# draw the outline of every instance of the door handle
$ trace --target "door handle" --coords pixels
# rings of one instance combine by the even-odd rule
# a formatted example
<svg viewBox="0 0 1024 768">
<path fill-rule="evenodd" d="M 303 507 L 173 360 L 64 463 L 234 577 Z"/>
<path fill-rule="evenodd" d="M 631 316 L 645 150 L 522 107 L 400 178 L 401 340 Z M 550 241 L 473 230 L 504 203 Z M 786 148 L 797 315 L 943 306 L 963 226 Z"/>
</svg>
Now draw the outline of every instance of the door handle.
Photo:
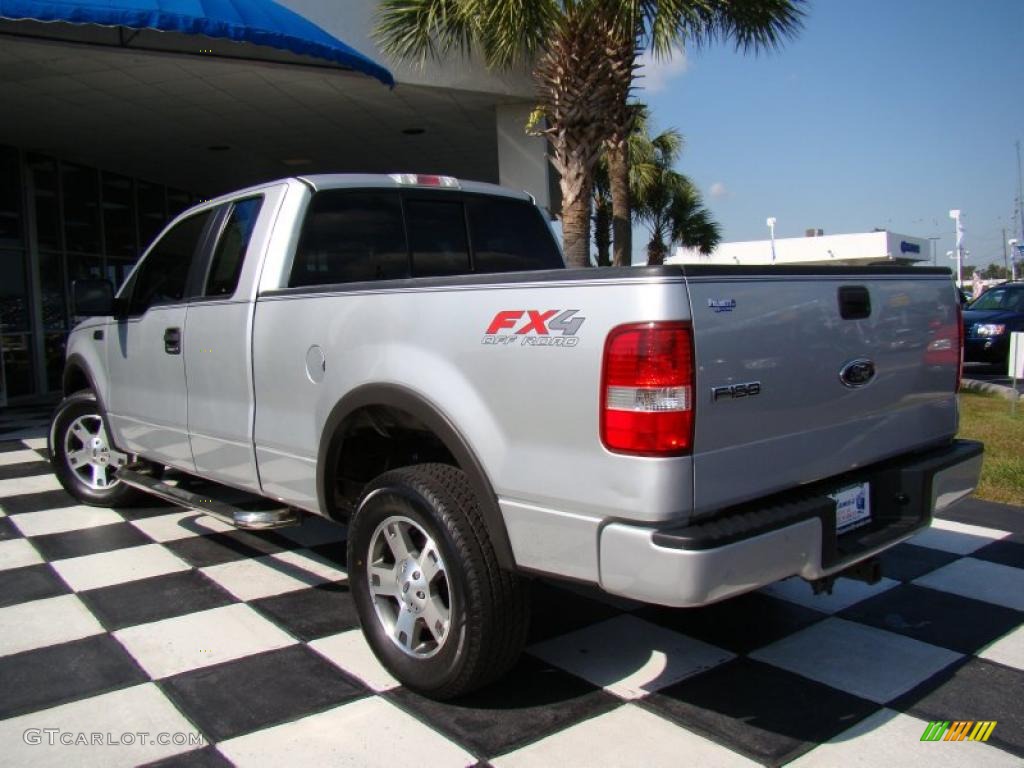
<svg viewBox="0 0 1024 768">
<path fill-rule="evenodd" d="M 166 328 L 164 335 L 165 353 L 177 355 L 181 353 L 181 332 L 180 328 Z"/>
</svg>

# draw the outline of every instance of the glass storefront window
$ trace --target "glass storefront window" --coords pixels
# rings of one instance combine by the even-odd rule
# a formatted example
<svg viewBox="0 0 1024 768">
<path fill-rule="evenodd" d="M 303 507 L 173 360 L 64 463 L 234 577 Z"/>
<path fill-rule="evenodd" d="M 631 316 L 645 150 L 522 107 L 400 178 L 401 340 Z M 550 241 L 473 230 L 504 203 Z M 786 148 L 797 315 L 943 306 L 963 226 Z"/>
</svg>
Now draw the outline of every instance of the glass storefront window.
<svg viewBox="0 0 1024 768">
<path fill-rule="evenodd" d="M 23 246 L 22 201 L 22 189 L 18 151 L 12 148 L 0 146 L 0 245 L 19 247 Z"/>
<path fill-rule="evenodd" d="M 169 189 L 167 191 L 167 202 L 168 220 L 176 216 L 187 208 L 193 204 L 193 196 L 189 193 L 178 190 Z"/>
<path fill-rule="evenodd" d="M 44 249 L 59 250 L 63 247 L 61 233 L 56 162 L 52 159 L 29 154 L 28 165 L 33 181 L 38 246 Z"/>
<path fill-rule="evenodd" d="M 7 333 L 28 331 L 30 327 L 30 319 L 28 285 L 26 270 L 26 256 L 24 251 L 0 251 L 0 273 L 5 277 L 0 283 L 0 332 Z"/>
<path fill-rule="evenodd" d="M 99 198 L 97 173 L 94 169 L 63 162 L 61 166 L 62 186 L 62 194 L 64 209 L 65 248 L 68 252 L 100 253 Z"/>
<path fill-rule="evenodd" d="M 67 333 L 61 332 L 59 333 L 47 333 L 44 337 L 44 354 L 48 388 L 51 392 L 61 388 L 66 348 Z"/>
<path fill-rule="evenodd" d="M 45 330 L 62 330 L 67 329 L 67 314 L 64 287 L 66 283 L 64 275 L 63 260 L 60 253 L 44 251 L 40 253 L 40 274 L 43 326 Z"/>
<path fill-rule="evenodd" d="M 32 394 L 35 390 L 34 381 L 34 367 L 32 363 L 31 338 L 30 334 L 3 334 L 2 339 L 5 387 L 6 395 L 9 399 Z"/>
<path fill-rule="evenodd" d="M 140 181 L 137 186 L 139 215 L 139 224 L 140 256 L 144 249 L 148 247 L 163 228 L 167 219 L 164 192 L 164 187 L 158 185 Z"/>
<path fill-rule="evenodd" d="M 105 247 L 107 255 L 123 259 L 135 259 L 138 255 L 135 227 L 135 202 L 133 186 L 131 178 L 103 172 L 103 216 Z"/>
</svg>

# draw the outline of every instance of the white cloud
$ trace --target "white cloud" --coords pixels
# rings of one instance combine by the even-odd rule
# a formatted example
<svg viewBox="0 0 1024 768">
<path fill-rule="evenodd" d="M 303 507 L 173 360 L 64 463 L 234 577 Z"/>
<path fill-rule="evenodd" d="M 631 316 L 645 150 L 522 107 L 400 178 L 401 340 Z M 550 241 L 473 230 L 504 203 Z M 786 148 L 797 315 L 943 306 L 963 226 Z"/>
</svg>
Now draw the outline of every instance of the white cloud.
<svg viewBox="0 0 1024 768">
<path fill-rule="evenodd" d="M 673 48 L 670 57 L 656 58 L 649 49 L 642 52 L 639 61 L 643 68 L 638 70 L 636 82 L 639 88 L 649 92 L 656 92 L 662 90 L 674 79 L 685 73 L 688 68 L 688 62 L 685 52 L 679 48 Z"/>
<path fill-rule="evenodd" d="M 710 186 L 709 193 L 711 198 L 716 199 L 720 199 L 728 196 L 729 191 L 725 183 L 720 181 L 716 181 Z"/>
</svg>

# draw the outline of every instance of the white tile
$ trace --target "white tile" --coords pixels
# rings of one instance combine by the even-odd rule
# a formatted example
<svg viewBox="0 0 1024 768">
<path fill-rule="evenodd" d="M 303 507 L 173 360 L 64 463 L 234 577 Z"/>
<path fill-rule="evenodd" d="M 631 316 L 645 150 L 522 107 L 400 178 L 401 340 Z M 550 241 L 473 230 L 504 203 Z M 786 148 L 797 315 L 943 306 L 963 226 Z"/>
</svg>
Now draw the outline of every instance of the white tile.
<svg viewBox="0 0 1024 768">
<path fill-rule="evenodd" d="M 913 583 L 983 601 L 1013 608 L 1017 610 L 1024 610 L 1024 569 L 989 562 L 967 557 L 956 561 L 916 579 Z"/>
<path fill-rule="evenodd" d="M 105 630 L 79 599 L 74 595 L 69 594 L 18 604 L 0 609 L 0 657 L 46 646 L 63 643 L 101 633 Z"/>
<path fill-rule="evenodd" d="M 477 762 L 474 757 L 432 729 L 379 697 L 371 697 L 287 723 L 219 743 L 218 750 L 239 767 L 275 765 L 302 766 L 337 766 L 394 768 L 409 761 L 411 756 L 419 756 L 414 760 L 438 768 L 460 768 Z"/>
<path fill-rule="evenodd" d="M 116 512 L 110 509 L 81 505 L 77 506 L 22 513 L 12 517 L 12 523 L 26 536 L 39 536 L 123 522 L 123 518 Z"/>
<path fill-rule="evenodd" d="M 202 737 L 152 683 L 148 683 L 0 721 L 0 741 L 4 746 L 3 762 L 7 765 L 31 765 L 35 768 L 77 766 L 102 768 L 143 764 L 201 747 L 206 742 L 190 740 Z M 100 734 L 100 744 L 88 743 L 93 734 Z M 49 744 L 50 735 L 43 729 L 60 729 L 51 735 L 55 743 Z M 26 743 L 38 734 L 41 744 Z M 161 741 L 173 742 L 165 745 Z"/>
<path fill-rule="evenodd" d="M 909 543 L 961 555 L 969 554 L 988 544 L 1011 535 L 1005 531 L 936 518 L 930 527 L 910 539 Z"/>
<path fill-rule="evenodd" d="M 980 657 L 1024 671 L 1024 624 L 1016 629 L 989 645 L 982 651 L 976 654 Z"/>
<path fill-rule="evenodd" d="M 882 709 L 786 766 L 790 768 L 874 768 L 878 766 L 901 766 L 926 765 L 930 768 L 985 768 L 1020 767 L 1020 759 L 998 749 L 988 743 L 970 742 L 923 744 L 919 741 L 929 723 L 917 718 L 886 709 Z"/>
<path fill-rule="evenodd" d="M 56 561 L 50 564 L 73 590 L 82 591 L 170 573 L 188 570 L 188 565 L 159 544 L 150 544 Z"/>
<path fill-rule="evenodd" d="M 547 768 L 552 765 L 561 768 L 599 768 L 603 766 L 634 766 L 674 768 L 689 765 L 711 768 L 754 768 L 758 764 L 728 749 L 635 706 L 627 704 L 611 712 L 586 721 L 491 761 L 498 768 Z"/>
<path fill-rule="evenodd" d="M 624 698 L 635 699 L 730 660 L 735 654 L 629 615 L 623 615 L 529 647 L 528 652 Z"/>
<path fill-rule="evenodd" d="M 235 530 L 233 526 L 217 519 L 194 511 L 185 511 L 177 512 L 170 511 L 166 514 L 130 521 L 133 525 L 156 542 L 165 542 L 177 540 L 194 536 Z"/>
<path fill-rule="evenodd" d="M 823 593 L 815 595 L 810 583 L 800 578 L 795 577 L 769 585 L 762 589 L 763 593 L 827 613 L 835 613 L 863 600 L 886 591 L 898 585 L 898 581 L 888 578 L 883 578 L 874 585 L 846 578 L 837 579 L 834 584 L 832 594 Z"/>
<path fill-rule="evenodd" d="M 355 629 L 309 642 L 309 646 L 344 671 L 358 678 L 375 691 L 384 691 L 398 686 L 399 682 L 388 673 L 375 656 L 366 641 L 361 630 Z"/>
<path fill-rule="evenodd" d="M 961 657 L 958 653 L 886 631 L 837 618 L 832 617 L 752 653 L 751 657 L 878 703 L 884 703 L 922 682 Z"/>
<path fill-rule="evenodd" d="M 301 552 L 283 552 L 272 555 L 233 561 L 200 569 L 204 574 L 241 600 L 247 601 L 284 593 L 344 578 L 345 574 L 320 560 L 308 556 Z"/>
<path fill-rule="evenodd" d="M 297 641 L 246 605 L 235 604 L 119 630 L 113 634 L 152 678 L 157 679 L 257 653 L 287 646 Z"/>
<path fill-rule="evenodd" d="M 45 436 L 45 427 L 43 427 L 43 437 L 19 438 L 28 448 L 36 450 L 41 449 L 47 449 L 47 439 Z"/>
<path fill-rule="evenodd" d="M 296 573 L 320 577 L 320 579 L 328 581 L 337 581 L 347 578 L 347 573 L 332 561 L 310 550 L 304 549 L 281 551 L 270 556 L 274 559 L 294 569 Z"/>
<path fill-rule="evenodd" d="M 0 498 L 62 489 L 62 487 L 54 475 L 49 474 L 28 477 L 0 480 Z"/>
<path fill-rule="evenodd" d="M 0 542 L 0 570 L 12 569 L 41 563 L 43 560 L 35 549 L 27 540 L 18 538 Z"/>
<path fill-rule="evenodd" d="M 38 461 L 45 461 L 35 451 L 26 449 L 24 450 L 17 450 L 5 452 L 0 452 L 0 466 L 5 466 L 14 464 Z"/>
</svg>

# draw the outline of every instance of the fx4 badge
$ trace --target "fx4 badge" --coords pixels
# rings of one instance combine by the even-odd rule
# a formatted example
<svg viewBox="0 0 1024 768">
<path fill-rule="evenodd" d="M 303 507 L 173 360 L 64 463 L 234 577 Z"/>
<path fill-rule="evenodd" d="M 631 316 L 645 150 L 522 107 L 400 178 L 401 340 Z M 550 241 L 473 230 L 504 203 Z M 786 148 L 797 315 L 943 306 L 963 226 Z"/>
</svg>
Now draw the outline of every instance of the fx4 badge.
<svg viewBox="0 0 1024 768">
<path fill-rule="evenodd" d="M 716 313 L 729 312 L 733 311 L 736 308 L 737 304 L 736 300 L 731 298 L 719 299 L 713 299 L 709 298 L 707 301 L 708 307 Z"/>
<path fill-rule="evenodd" d="M 761 381 L 752 382 L 712 387 L 712 401 L 716 402 L 720 400 L 731 399 L 738 399 L 747 397 L 758 396 L 761 392 Z"/>
<path fill-rule="evenodd" d="M 523 346 L 541 346 L 574 347 L 580 342 L 576 335 L 586 318 L 576 316 L 580 310 L 556 310 L 503 310 L 496 313 L 486 330 L 482 340 L 482 344 L 499 345 L 510 345 L 518 343 Z"/>
</svg>

